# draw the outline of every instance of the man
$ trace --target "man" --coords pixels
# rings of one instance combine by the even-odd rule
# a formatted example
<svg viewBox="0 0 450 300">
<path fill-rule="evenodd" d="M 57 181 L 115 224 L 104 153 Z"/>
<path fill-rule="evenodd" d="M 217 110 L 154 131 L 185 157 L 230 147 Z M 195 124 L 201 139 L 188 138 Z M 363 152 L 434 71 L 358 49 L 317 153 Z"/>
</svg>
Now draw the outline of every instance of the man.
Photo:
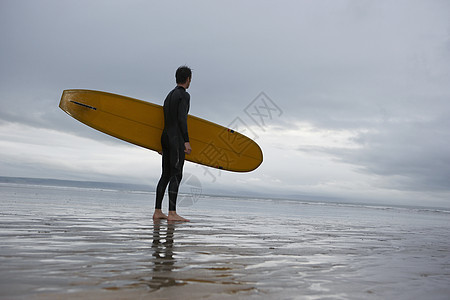
<svg viewBox="0 0 450 300">
<path fill-rule="evenodd" d="M 156 195 L 155 211 L 152 219 L 167 219 L 170 221 L 190 221 L 176 214 L 176 203 L 179 185 L 181 181 L 184 162 L 185 158 L 185 154 L 190 154 L 192 150 L 190 145 L 187 124 L 187 119 L 190 103 L 190 95 L 186 91 L 189 87 L 191 82 L 192 72 L 190 67 L 182 66 L 177 69 L 175 76 L 177 85 L 167 96 L 164 102 L 164 129 L 161 137 L 162 153 L 162 174 L 157 186 Z M 169 213 L 167 217 L 161 210 L 162 201 L 168 184 L 168 188 L 169 200 Z"/>
</svg>

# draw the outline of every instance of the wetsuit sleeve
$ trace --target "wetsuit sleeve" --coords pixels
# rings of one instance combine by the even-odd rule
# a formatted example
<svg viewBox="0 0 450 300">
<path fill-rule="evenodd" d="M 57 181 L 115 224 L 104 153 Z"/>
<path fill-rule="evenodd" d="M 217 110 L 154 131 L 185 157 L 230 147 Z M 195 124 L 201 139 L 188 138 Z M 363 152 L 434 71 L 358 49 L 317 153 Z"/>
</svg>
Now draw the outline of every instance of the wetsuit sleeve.
<svg viewBox="0 0 450 300">
<path fill-rule="evenodd" d="M 187 92 L 185 96 L 181 98 L 179 105 L 178 112 L 178 119 L 179 127 L 181 131 L 184 142 L 189 142 L 189 138 L 187 124 L 187 118 L 189 110 L 190 101 L 190 97 L 188 93 Z"/>
</svg>

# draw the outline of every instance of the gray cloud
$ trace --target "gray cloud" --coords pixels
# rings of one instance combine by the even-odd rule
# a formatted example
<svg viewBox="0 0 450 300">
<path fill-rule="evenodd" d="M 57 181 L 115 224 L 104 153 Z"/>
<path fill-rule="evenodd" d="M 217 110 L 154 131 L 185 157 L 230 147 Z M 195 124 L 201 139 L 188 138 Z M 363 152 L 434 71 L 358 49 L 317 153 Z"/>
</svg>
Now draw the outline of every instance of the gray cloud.
<svg viewBox="0 0 450 300">
<path fill-rule="evenodd" d="M 387 178 L 393 188 L 408 190 L 437 190 L 449 191 L 448 136 L 450 125 L 446 120 L 450 110 L 450 26 L 448 1 L 329 1 L 325 3 L 294 1 L 248 1 L 231 4 L 206 1 L 181 2 L 131 1 L 5 1 L 0 6 L 0 125 L 10 122 L 63 131 L 106 141 L 112 140 L 72 120 L 57 107 L 62 91 L 69 88 L 84 88 L 102 90 L 160 103 L 174 84 L 173 72 L 180 64 L 189 64 L 194 70 L 191 113 L 225 125 L 242 114 L 245 107 L 263 90 L 283 111 L 283 116 L 271 125 L 278 126 L 279 144 L 283 142 L 283 130 L 292 130 L 303 121 L 322 130 L 343 130 L 359 132 L 355 142 L 361 146 L 356 149 L 322 148 L 314 149 L 352 165 L 361 172 Z"/>
<path fill-rule="evenodd" d="M 354 140 L 360 147 L 356 148 L 337 148 L 313 147 L 299 148 L 300 151 L 325 153 L 333 156 L 336 160 L 353 165 L 362 173 L 379 175 L 387 180 L 382 181 L 382 186 L 399 190 L 432 191 L 450 191 L 450 156 L 448 152 L 450 148 L 450 133 L 448 129 L 450 124 L 448 118 L 444 118 L 428 121 L 386 122 L 367 132 L 359 133 Z"/>
</svg>

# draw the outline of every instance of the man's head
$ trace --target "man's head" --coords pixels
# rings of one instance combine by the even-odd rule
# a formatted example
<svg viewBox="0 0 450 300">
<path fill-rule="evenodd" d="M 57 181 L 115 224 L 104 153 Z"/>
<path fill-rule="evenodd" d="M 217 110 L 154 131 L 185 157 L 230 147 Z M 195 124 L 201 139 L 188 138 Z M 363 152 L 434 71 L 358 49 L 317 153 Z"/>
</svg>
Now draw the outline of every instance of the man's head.
<svg viewBox="0 0 450 300">
<path fill-rule="evenodd" d="M 186 66 L 182 66 L 178 68 L 175 75 L 176 79 L 176 83 L 179 85 L 183 85 L 186 89 L 189 87 L 192 76 L 192 72 L 190 68 Z"/>
</svg>

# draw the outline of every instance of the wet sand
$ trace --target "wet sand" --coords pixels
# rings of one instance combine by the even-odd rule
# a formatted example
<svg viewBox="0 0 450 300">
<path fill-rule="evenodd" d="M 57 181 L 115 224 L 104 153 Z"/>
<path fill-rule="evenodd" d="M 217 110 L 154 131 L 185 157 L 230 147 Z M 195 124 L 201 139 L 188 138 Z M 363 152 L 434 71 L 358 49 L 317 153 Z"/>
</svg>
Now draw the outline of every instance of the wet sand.
<svg viewBox="0 0 450 300">
<path fill-rule="evenodd" d="M 0 299 L 296 299 L 447 299 L 450 292 L 450 242 L 448 236 L 450 225 L 450 216 L 447 212 L 411 209 L 379 208 L 360 206 L 323 205 L 290 201 L 204 197 L 191 206 L 179 208 L 180 214 L 191 219 L 189 223 L 154 222 L 151 218 L 153 202 L 152 194 L 66 188 L 2 186 L 2 210 L 0 216 Z"/>
</svg>

